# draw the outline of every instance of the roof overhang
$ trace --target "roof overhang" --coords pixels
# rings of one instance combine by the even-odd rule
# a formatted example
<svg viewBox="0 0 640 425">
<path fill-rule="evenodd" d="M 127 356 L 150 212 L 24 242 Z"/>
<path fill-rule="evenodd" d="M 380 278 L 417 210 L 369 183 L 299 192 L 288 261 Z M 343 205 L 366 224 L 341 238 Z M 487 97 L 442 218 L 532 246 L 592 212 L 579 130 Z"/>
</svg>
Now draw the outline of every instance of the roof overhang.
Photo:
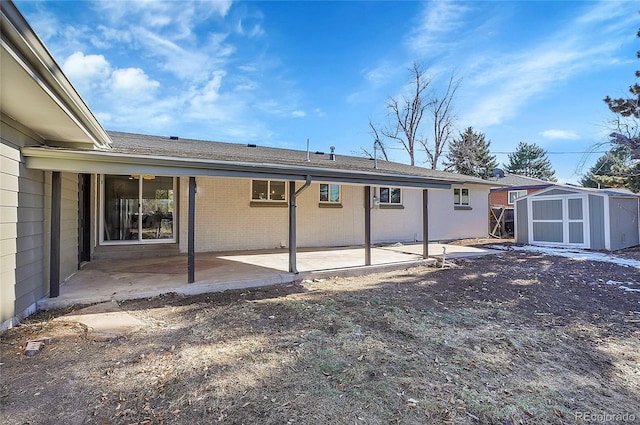
<svg viewBox="0 0 640 425">
<path fill-rule="evenodd" d="M 1 15 L 0 84 L 2 88 L 0 95 L 1 112 L 32 131 L 45 142 L 52 145 L 91 148 L 105 148 L 111 145 L 111 139 L 75 90 L 51 55 L 17 8 L 12 2 L 3 0 L 0 4 Z"/>
<path fill-rule="evenodd" d="M 236 162 L 186 158 L 135 155 L 101 151 L 85 151 L 39 147 L 24 147 L 22 151 L 27 167 L 32 169 L 49 170 L 78 173 L 139 174 L 181 176 L 207 176 L 276 179 L 300 181 L 310 180 L 363 185 L 391 185 L 399 187 L 431 189 L 450 189 L 452 184 L 459 183 L 454 181 L 421 176 L 332 169 L 305 166 L 264 163 Z"/>
</svg>

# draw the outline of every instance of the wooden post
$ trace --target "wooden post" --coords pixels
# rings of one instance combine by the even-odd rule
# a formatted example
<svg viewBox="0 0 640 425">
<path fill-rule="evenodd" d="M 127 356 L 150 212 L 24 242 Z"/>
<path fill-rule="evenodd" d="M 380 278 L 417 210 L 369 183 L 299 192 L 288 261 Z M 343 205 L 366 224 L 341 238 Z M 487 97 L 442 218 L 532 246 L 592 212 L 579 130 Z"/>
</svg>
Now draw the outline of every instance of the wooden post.
<svg viewBox="0 0 640 425">
<path fill-rule="evenodd" d="M 365 186 L 364 194 L 365 216 L 365 222 L 364 220 L 365 228 L 365 265 L 370 267 L 371 263 L 371 186 Z"/>
<path fill-rule="evenodd" d="M 428 259 L 428 190 L 423 188 L 423 248 L 423 259 Z"/>
<path fill-rule="evenodd" d="M 51 201 L 51 216 L 50 247 L 50 280 L 49 297 L 53 298 L 59 296 L 60 292 L 60 242 L 61 220 L 61 191 L 62 187 L 61 174 L 59 171 L 52 171 Z"/>
<path fill-rule="evenodd" d="M 195 236 L 195 203 L 196 181 L 195 176 L 190 176 L 189 179 L 188 208 L 188 283 L 195 283 L 195 242 L 194 244 Z"/>
</svg>

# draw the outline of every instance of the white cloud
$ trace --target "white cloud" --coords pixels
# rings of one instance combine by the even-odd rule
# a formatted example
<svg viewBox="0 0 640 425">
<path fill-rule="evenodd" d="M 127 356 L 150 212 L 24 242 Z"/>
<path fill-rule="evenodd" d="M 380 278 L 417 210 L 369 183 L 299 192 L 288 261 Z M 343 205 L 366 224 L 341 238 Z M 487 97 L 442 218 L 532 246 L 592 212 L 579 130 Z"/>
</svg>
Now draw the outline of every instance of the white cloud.
<svg viewBox="0 0 640 425">
<path fill-rule="evenodd" d="M 85 55 L 81 52 L 74 52 L 63 63 L 62 68 L 65 74 L 81 92 L 88 91 L 94 86 L 103 82 L 111 74 L 111 68 L 108 62 L 103 55 Z"/>
<path fill-rule="evenodd" d="M 306 115 L 306 113 L 304 111 L 300 110 L 295 110 L 291 112 L 291 116 L 296 118 L 305 117 Z"/>
<path fill-rule="evenodd" d="M 466 113 L 465 120 L 475 126 L 487 126 L 499 124 L 517 115 L 521 109 L 530 102 L 533 97 L 546 95 L 564 80 L 586 71 L 590 71 L 599 66 L 607 66 L 611 63 L 610 52 L 615 51 L 619 43 L 608 37 L 603 37 L 600 31 L 604 26 L 602 22 L 594 20 L 592 8 L 572 22 L 568 22 L 561 30 L 550 34 L 537 44 L 529 47 L 523 46 L 519 54 L 501 55 L 497 53 L 480 61 L 475 57 L 474 69 L 476 73 L 468 76 L 465 80 L 465 85 L 474 101 L 466 103 L 473 106 Z M 598 9 L 602 5 L 596 4 L 593 8 Z M 589 15 L 588 19 L 581 18 Z"/>
<path fill-rule="evenodd" d="M 152 98 L 156 89 L 160 86 L 159 82 L 149 78 L 141 68 L 126 68 L 114 70 L 108 84 L 111 95 L 120 98 L 124 97 L 130 100 L 132 99 L 138 101 Z"/>
<path fill-rule="evenodd" d="M 407 38 L 407 44 L 410 50 L 421 52 L 427 50 L 432 54 L 450 44 L 455 42 L 456 37 L 448 37 L 449 34 L 467 26 L 464 17 L 470 9 L 458 2 L 448 1 L 433 1 L 426 4 L 418 26 L 410 32 Z"/>
<path fill-rule="evenodd" d="M 558 139 L 570 140 L 574 140 L 581 139 L 579 135 L 573 131 L 566 130 L 552 129 L 541 131 L 540 135 L 547 139 L 553 140 Z"/>
</svg>

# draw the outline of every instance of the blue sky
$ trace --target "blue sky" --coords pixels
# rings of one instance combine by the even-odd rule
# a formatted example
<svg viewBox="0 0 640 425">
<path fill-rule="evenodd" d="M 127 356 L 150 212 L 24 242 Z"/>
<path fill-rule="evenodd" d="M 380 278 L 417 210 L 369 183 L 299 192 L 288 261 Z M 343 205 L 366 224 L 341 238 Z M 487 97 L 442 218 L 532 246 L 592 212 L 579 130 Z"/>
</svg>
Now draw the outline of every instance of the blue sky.
<svg viewBox="0 0 640 425">
<path fill-rule="evenodd" d="M 338 154 L 354 154 L 373 145 L 368 121 L 383 125 L 389 120 L 385 106 L 388 98 L 406 93 L 412 63 L 419 60 L 432 80 L 432 90 L 442 90 L 452 71 L 463 80 L 454 100 L 457 134 L 469 126 L 485 134 L 501 165 L 519 142 L 536 143 L 546 149 L 561 182 L 577 182 L 605 149 L 611 115 L 602 100 L 606 95 L 625 96 L 640 63 L 635 57 L 640 44 L 636 36 L 640 21 L 638 2 L 626 1 L 432 1 L 428 2 L 342 1 L 333 2 L 131 1 L 15 1 L 105 129 L 112 130 L 303 149 L 309 137 L 312 150 L 327 151 L 332 144 Z M 392 145 L 391 159 L 407 163 L 408 155 L 397 145 Z M 425 154 L 417 153 L 417 165 L 425 164 Z M 430 123 L 423 122 L 423 135 L 429 135 Z"/>
</svg>

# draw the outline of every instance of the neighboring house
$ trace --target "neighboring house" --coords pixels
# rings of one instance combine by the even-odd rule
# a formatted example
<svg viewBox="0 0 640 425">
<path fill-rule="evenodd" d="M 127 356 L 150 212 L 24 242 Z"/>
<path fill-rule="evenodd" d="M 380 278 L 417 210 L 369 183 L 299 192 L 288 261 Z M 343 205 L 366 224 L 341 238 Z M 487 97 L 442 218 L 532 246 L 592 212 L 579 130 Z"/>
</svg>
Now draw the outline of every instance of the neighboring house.
<svg viewBox="0 0 640 425">
<path fill-rule="evenodd" d="M 492 187 L 490 193 L 490 206 L 513 207 L 515 199 L 526 196 L 547 188 L 555 184 L 554 182 L 523 176 L 512 174 L 506 174 L 501 177 L 494 177 L 488 180 L 503 185 L 500 187 Z"/>
<path fill-rule="evenodd" d="M 139 251 L 188 253 L 188 281 L 193 282 L 195 252 L 285 247 L 289 250 L 290 272 L 296 272 L 296 248 L 363 245 L 368 253 L 372 243 L 411 241 L 426 241 L 486 236 L 489 189 L 493 183 L 477 178 L 383 161 L 330 154 L 132 134 L 105 131 L 13 3 L 1 1 L 2 44 L 0 62 L 1 105 L 0 256 L 0 332 L 35 310 L 38 299 L 58 296 L 61 283 L 78 269 L 80 264 L 126 246 L 125 255 L 133 260 Z"/>
<path fill-rule="evenodd" d="M 640 212 L 640 195 L 621 189 L 595 189 L 564 186 L 555 186 L 515 200 L 516 228 L 515 237 L 516 243 L 580 248 L 612 251 L 634 246 L 640 244 L 639 216 Z"/>
<path fill-rule="evenodd" d="M 501 170 L 497 169 L 496 176 L 488 180 L 500 186 L 491 188 L 489 202 L 490 206 L 489 229 L 489 233 L 493 236 L 502 237 L 504 236 L 509 237 L 514 235 L 514 214 L 513 210 L 514 200 L 547 188 L 555 183 L 544 180 L 512 174 L 504 174 Z"/>
</svg>

